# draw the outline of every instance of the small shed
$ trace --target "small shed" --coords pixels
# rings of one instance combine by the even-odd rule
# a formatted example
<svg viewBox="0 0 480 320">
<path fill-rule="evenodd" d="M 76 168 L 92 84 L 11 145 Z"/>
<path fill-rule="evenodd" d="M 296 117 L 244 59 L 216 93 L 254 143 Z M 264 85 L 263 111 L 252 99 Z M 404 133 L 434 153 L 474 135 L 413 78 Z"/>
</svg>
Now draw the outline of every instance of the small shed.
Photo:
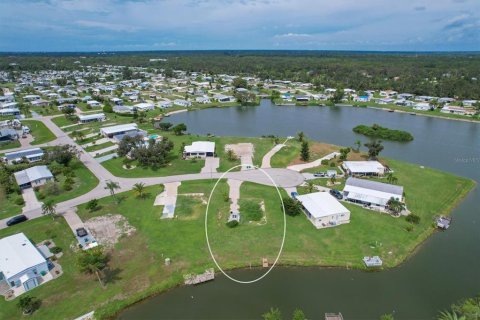
<svg viewBox="0 0 480 320">
<path fill-rule="evenodd" d="M 365 256 L 363 259 L 364 262 L 367 267 L 380 267 L 383 265 L 383 261 L 378 256 L 368 257 L 370 256 Z"/>
</svg>

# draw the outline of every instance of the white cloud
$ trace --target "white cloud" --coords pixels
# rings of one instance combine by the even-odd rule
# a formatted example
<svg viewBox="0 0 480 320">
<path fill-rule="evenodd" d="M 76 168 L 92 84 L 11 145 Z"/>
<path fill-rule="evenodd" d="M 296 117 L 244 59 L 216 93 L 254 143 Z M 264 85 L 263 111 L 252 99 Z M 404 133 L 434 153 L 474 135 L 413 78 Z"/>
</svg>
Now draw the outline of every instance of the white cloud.
<svg viewBox="0 0 480 320">
<path fill-rule="evenodd" d="M 99 21 L 87 20 L 78 20 L 74 23 L 80 26 L 92 28 L 97 28 L 104 29 L 117 32 L 134 32 L 139 30 L 142 28 L 134 26 L 125 24 L 120 24 L 104 22 Z"/>
</svg>

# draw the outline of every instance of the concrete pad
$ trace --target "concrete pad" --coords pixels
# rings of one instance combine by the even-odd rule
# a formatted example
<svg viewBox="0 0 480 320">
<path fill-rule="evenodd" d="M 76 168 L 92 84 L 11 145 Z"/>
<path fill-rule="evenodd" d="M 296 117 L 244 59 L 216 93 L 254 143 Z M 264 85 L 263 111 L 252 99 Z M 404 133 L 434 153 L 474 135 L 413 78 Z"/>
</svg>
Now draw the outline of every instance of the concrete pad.
<svg viewBox="0 0 480 320">
<path fill-rule="evenodd" d="M 106 147 L 106 148 L 94 151 L 89 152 L 90 155 L 94 157 L 98 154 L 101 154 L 116 150 L 117 148 L 118 150 L 118 145 L 114 145 L 112 146 Z"/>
<path fill-rule="evenodd" d="M 155 200 L 154 205 L 155 206 L 163 205 L 164 207 L 163 212 L 162 219 L 167 218 L 173 218 L 178 194 L 178 187 L 182 184 L 179 182 L 173 182 L 169 183 L 164 183 L 165 189 L 162 193 L 157 196 Z"/>
<path fill-rule="evenodd" d="M 238 212 L 239 210 L 239 206 L 238 201 L 240 197 L 240 189 L 242 182 L 243 181 L 237 180 L 227 179 L 227 183 L 229 186 L 229 197 L 231 201 L 230 207 L 230 211 L 234 212 Z"/>
<path fill-rule="evenodd" d="M 25 206 L 22 208 L 22 212 L 25 212 L 30 210 L 34 210 L 42 207 L 42 203 L 38 201 L 38 200 L 34 191 L 33 188 L 27 188 L 29 189 L 24 189 L 22 192 L 22 196 L 25 202 Z"/>
<path fill-rule="evenodd" d="M 300 172 L 303 170 L 320 166 L 322 161 L 325 160 L 330 160 L 336 156 L 338 156 L 341 154 L 338 152 L 333 152 L 319 159 L 309 163 L 294 165 L 288 167 L 286 168 L 295 171 Z"/>
<path fill-rule="evenodd" d="M 87 143 L 80 146 L 83 148 L 89 147 L 95 145 L 100 145 L 112 141 L 108 138 L 101 138 L 93 142 Z"/>
<path fill-rule="evenodd" d="M 204 166 L 201 170 L 201 173 L 204 173 L 217 172 L 217 168 L 219 167 L 220 163 L 220 159 L 216 157 L 208 157 L 205 159 L 205 163 Z"/>
</svg>

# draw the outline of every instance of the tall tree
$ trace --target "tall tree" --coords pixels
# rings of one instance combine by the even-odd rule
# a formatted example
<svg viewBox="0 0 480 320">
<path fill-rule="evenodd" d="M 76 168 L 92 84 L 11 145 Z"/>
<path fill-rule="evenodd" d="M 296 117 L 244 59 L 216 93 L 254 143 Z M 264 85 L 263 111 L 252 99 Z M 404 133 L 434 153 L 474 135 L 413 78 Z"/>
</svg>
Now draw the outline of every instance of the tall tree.
<svg viewBox="0 0 480 320">
<path fill-rule="evenodd" d="M 104 287 L 104 283 L 103 283 L 101 275 L 103 271 L 107 268 L 108 264 L 108 257 L 103 251 L 101 247 L 98 247 L 82 252 L 78 258 L 78 264 L 81 271 L 88 274 L 95 274 L 101 286 Z"/>
<path fill-rule="evenodd" d="M 382 145 L 380 140 L 374 140 L 370 142 L 364 144 L 364 146 L 368 148 L 368 154 L 370 159 L 377 159 L 377 158 L 380 153 L 384 148 L 384 146 Z"/>
<path fill-rule="evenodd" d="M 302 162 L 303 161 L 308 161 L 310 158 L 310 154 L 309 145 L 308 141 L 303 141 L 301 147 L 301 154 L 300 154 Z"/>
<path fill-rule="evenodd" d="M 277 308 L 271 308 L 270 311 L 262 315 L 263 319 L 266 320 L 281 320 L 282 318 L 282 316 L 280 310 Z"/>
<path fill-rule="evenodd" d="M 106 186 L 105 189 L 108 189 L 110 193 L 110 194 L 115 201 L 117 201 L 116 195 L 115 193 L 117 189 L 120 189 L 120 186 L 118 182 L 115 182 L 110 180 L 106 182 Z"/>
<path fill-rule="evenodd" d="M 305 135 L 303 131 L 301 131 L 297 133 L 297 138 L 299 142 L 303 142 L 305 137 Z"/>
</svg>

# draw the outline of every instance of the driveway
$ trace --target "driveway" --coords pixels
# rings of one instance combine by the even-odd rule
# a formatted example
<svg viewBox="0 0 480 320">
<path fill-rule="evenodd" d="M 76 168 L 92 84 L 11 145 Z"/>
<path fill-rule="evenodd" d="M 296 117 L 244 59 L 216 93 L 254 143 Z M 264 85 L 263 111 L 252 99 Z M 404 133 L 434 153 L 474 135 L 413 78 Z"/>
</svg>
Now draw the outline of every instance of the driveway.
<svg viewBox="0 0 480 320">
<path fill-rule="evenodd" d="M 38 200 L 34 191 L 33 188 L 27 188 L 29 189 L 24 189 L 22 192 L 22 196 L 25 202 L 25 206 L 23 207 L 22 212 L 29 212 L 27 211 L 38 209 L 42 207 L 42 203 L 38 201 Z"/>
<path fill-rule="evenodd" d="M 242 182 L 243 181 L 229 179 L 228 178 L 227 183 L 229 186 L 229 197 L 231 202 L 230 207 L 230 211 L 233 212 L 238 212 L 239 208 L 238 201 L 240 197 L 240 189 Z"/>
<path fill-rule="evenodd" d="M 333 152 L 319 159 L 312 162 L 301 164 L 289 166 L 290 167 L 286 168 L 294 171 L 300 172 L 303 170 L 320 166 L 322 161 L 325 160 L 330 160 L 336 156 L 340 155 L 341 154 L 337 152 Z"/>
<path fill-rule="evenodd" d="M 154 204 L 154 206 L 158 206 L 163 205 L 164 207 L 163 212 L 162 219 L 167 218 L 174 218 L 175 207 L 178 194 L 178 187 L 182 184 L 179 182 L 172 182 L 170 183 L 166 183 L 164 192 L 163 192 L 156 197 Z"/>
<path fill-rule="evenodd" d="M 261 168 L 271 168 L 271 159 L 281 148 L 285 146 L 284 144 L 279 144 L 275 146 L 263 157 L 262 162 Z"/>
<path fill-rule="evenodd" d="M 220 159 L 216 157 L 208 157 L 205 159 L 205 163 L 204 166 L 201 170 L 201 173 L 206 173 L 217 172 L 217 168 L 219 167 L 220 163 Z"/>
</svg>

